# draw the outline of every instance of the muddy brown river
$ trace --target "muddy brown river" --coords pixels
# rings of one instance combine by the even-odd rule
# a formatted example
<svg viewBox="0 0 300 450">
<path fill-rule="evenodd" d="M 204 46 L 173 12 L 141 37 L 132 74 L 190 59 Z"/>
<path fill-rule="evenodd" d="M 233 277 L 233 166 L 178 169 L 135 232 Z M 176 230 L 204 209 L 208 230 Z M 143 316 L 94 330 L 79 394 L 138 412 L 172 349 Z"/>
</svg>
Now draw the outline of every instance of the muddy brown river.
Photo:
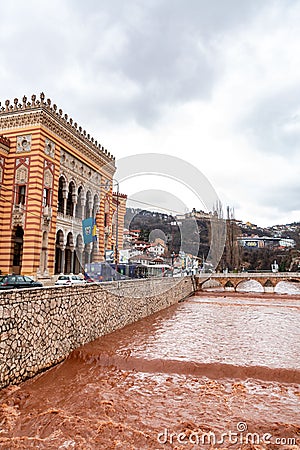
<svg viewBox="0 0 300 450">
<path fill-rule="evenodd" d="M 130 449 L 134 450 L 161 449 L 300 449 L 300 295 L 282 295 L 206 293 L 188 300 L 75 350 L 64 362 L 18 386 L 10 386 L 0 392 L 0 449 Z"/>
</svg>

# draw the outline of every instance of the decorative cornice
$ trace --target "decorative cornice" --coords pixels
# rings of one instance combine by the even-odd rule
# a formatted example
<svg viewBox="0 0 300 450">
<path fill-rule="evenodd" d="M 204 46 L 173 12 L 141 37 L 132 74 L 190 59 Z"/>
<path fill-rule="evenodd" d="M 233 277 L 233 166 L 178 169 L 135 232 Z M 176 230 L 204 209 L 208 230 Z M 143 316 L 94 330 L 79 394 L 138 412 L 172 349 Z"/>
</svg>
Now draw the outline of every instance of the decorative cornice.
<svg viewBox="0 0 300 450">
<path fill-rule="evenodd" d="M 84 153 L 93 160 L 99 164 L 99 158 L 101 158 L 102 165 L 110 165 L 114 167 L 115 158 L 89 134 L 79 126 L 60 109 L 57 112 L 57 107 L 54 103 L 52 106 L 50 98 L 45 101 L 45 95 L 41 92 L 40 100 L 36 100 L 36 96 L 32 94 L 31 102 L 27 102 L 27 96 L 23 97 L 21 105 L 16 97 L 12 105 L 9 100 L 5 100 L 5 107 L 0 105 L 0 129 L 7 129 L 39 124 L 43 125 L 79 150 L 85 149 Z"/>
<path fill-rule="evenodd" d="M 4 136 L 2 135 L 0 135 L 0 144 L 2 144 L 7 147 L 9 148 L 10 146 L 10 140 Z"/>
<path fill-rule="evenodd" d="M 116 192 L 113 192 L 113 196 L 118 198 L 122 198 L 127 199 L 127 195 L 125 194 L 120 193 Z"/>
</svg>

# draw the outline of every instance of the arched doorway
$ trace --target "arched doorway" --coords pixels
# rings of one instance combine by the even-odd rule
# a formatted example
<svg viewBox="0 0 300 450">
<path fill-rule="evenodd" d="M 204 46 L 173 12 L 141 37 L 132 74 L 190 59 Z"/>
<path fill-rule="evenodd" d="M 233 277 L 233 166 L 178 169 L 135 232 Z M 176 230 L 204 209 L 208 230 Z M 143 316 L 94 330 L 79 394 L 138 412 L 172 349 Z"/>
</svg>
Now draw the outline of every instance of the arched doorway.
<svg viewBox="0 0 300 450">
<path fill-rule="evenodd" d="M 22 263 L 23 249 L 23 241 L 24 231 L 22 227 L 18 226 L 14 229 L 13 238 L 13 255 L 12 268 L 12 272 L 16 274 L 20 274 L 21 272 Z"/>
<path fill-rule="evenodd" d="M 64 264 L 64 235 L 62 230 L 58 230 L 56 236 L 56 244 L 55 263 L 55 274 L 58 274 L 63 272 Z"/>
<path fill-rule="evenodd" d="M 67 241 L 65 251 L 65 268 L 64 273 L 66 274 L 73 273 L 74 265 L 74 244 L 73 235 L 70 231 L 67 236 Z"/>
</svg>

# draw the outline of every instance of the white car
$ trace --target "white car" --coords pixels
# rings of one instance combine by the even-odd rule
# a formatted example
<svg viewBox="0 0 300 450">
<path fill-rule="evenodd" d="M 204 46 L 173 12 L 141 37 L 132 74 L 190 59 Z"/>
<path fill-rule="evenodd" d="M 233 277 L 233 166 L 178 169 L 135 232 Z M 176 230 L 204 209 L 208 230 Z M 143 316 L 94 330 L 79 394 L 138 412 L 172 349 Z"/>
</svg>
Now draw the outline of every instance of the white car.
<svg viewBox="0 0 300 450">
<path fill-rule="evenodd" d="M 55 285 L 66 285 L 70 286 L 71 285 L 86 284 L 86 280 L 85 280 L 78 275 L 68 274 L 66 275 L 59 275 L 57 280 L 55 283 Z"/>
</svg>

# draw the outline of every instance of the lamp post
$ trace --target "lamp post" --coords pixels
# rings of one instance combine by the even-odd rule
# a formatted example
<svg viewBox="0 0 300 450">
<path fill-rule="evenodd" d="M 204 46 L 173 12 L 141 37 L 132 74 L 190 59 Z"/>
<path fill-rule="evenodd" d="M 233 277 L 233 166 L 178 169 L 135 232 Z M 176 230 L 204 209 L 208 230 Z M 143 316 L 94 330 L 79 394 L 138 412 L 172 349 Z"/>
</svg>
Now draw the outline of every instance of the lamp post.
<svg viewBox="0 0 300 450">
<path fill-rule="evenodd" d="M 116 234 L 115 253 L 115 262 L 116 272 L 118 268 L 118 259 L 119 255 L 118 244 L 118 239 L 119 215 L 119 183 L 117 180 L 113 180 L 113 183 L 115 183 L 117 187 L 117 198 L 116 217 Z"/>
</svg>

